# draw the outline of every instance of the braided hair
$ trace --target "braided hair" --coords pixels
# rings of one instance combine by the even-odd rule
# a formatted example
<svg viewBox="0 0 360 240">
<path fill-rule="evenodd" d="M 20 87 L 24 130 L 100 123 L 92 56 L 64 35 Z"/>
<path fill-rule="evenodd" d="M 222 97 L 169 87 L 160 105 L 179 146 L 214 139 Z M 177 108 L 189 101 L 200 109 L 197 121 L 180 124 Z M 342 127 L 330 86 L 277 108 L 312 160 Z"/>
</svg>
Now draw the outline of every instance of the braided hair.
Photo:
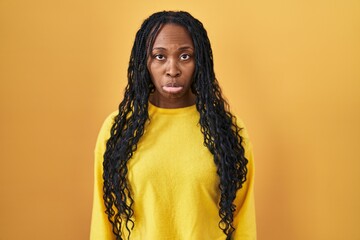
<svg viewBox="0 0 360 240">
<path fill-rule="evenodd" d="M 163 11 L 155 13 L 145 20 L 137 33 L 131 53 L 128 70 L 128 83 L 125 89 L 124 97 L 119 106 L 119 113 L 114 119 L 110 137 L 106 144 L 103 166 L 104 193 L 103 197 L 107 215 L 117 240 L 123 240 L 123 231 L 128 231 L 128 240 L 135 223 L 132 218 L 134 214 L 133 207 L 134 201 L 131 191 L 131 187 L 127 179 L 128 168 L 127 164 L 137 149 L 137 145 L 144 132 L 145 124 L 149 120 L 148 107 L 149 96 L 154 89 L 147 66 L 147 59 L 155 39 L 162 26 L 170 23 L 182 26 L 190 33 L 195 49 L 195 68 L 191 90 L 196 97 L 195 104 L 200 116 L 199 122 L 201 131 L 204 137 L 204 144 L 212 154 L 216 165 L 219 178 L 220 199 L 219 204 L 219 214 L 220 220 L 218 225 L 229 240 L 235 229 L 233 225 L 235 206 L 233 202 L 237 192 L 246 180 L 248 160 L 244 156 L 243 140 L 239 133 L 241 129 L 237 126 L 235 117 L 230 113 L 228 104 L 224 98 L 214 72 L 212 50 L 206 31 L 201 22 L 186 12 Z"/>
</svg>

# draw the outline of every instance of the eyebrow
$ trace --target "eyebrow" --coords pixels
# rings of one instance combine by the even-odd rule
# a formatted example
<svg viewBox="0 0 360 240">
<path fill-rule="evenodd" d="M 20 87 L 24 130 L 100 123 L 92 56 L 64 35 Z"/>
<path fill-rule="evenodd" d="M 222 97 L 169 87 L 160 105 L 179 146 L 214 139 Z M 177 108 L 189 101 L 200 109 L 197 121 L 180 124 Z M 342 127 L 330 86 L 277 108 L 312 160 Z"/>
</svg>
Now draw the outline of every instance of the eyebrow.
<svg viewBox="0 0 360 240">
<path fill-rule="evenodd" d="M 184 46 L 177 49 L 178 50 L 190 50 L 188 49 L 194 50 L 191 46 Z M 151 50 L 168 50 L 166 48 L 160 47 L 156 47 Z"/>
</svg>

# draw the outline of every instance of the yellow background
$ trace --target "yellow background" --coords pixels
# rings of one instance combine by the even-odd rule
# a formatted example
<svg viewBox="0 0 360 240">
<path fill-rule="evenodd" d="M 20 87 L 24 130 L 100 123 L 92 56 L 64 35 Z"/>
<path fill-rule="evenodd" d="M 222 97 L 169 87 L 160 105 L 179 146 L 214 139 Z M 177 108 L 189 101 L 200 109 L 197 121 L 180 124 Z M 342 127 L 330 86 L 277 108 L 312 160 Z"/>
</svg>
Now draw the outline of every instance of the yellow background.
<svg viewBox="0 0 360 240">
<path fill-rule="evenodd" d="M 116 108 L 122 97 L 128 60 L 135 33 L 144 19 L 153 12 L 164 9 L 187 10 L 204 23 L 212 42 L 217 76 L 233 109 L 246 123 L 253 141 L 256 160 L 256 199 L 259 240 L 360 240 L 360 0 L 310 1 L 306 0 L 242 1 L 202 1 L 198 0 L 160 1 L 139 0 L 129 1 L 111 0 L 75 1 L 71 0 L 41 1 L 0 0 L 0 7 L 0 133 L 0 240 L 29 239 L 77 240 L 88 239 L 92 199 L 93 169 L 93 150 L 97 133 L 104 118 Z"/>
</svg>

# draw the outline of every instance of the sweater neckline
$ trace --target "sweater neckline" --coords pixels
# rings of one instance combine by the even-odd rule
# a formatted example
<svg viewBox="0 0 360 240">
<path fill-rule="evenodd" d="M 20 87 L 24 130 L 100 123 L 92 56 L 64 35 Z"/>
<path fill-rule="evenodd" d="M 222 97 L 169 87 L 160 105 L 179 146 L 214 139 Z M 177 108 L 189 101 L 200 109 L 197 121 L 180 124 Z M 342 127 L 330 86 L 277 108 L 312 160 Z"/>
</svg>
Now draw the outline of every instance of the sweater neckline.
<svg viewBox="0 0 360 240">
<path fill-rule="evenodd" d="M 197 112 L 196 105 L 196 104 L 187 107 L 175 108 L 164 108 L 158 107 L 154 105 L 149 101 L 148 104 L 148 110 L 150 115 L 155 114 L 153 113 L 168 115 L 176 115 L 191 114 L 195 112 Z"/>
</svg>

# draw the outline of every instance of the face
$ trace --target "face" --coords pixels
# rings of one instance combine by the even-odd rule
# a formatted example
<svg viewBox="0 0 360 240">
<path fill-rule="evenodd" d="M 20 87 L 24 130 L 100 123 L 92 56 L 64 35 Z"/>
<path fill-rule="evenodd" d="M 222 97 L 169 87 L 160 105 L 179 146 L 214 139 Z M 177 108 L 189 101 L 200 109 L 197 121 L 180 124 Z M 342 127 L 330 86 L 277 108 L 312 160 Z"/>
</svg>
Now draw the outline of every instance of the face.
<svg viewBox="0 0 360 240">
<path fill-rule="evenodd" d="M 148 58 L 147 67 L 153 83 L 155 87 L 155 91 L 150 97 L 150 102 L 156 106 L 163 108 L 177 108 L 186 107 L 195 104 L 195 97 L 191 91 L 191 85 L 194 72 L 195 69 L 194 48 L 192 40 L 189 34 L 185 28 L 181 26 L 173 24 L 165 24 L 161 29 L 156 37 Z"/>
</svg>

